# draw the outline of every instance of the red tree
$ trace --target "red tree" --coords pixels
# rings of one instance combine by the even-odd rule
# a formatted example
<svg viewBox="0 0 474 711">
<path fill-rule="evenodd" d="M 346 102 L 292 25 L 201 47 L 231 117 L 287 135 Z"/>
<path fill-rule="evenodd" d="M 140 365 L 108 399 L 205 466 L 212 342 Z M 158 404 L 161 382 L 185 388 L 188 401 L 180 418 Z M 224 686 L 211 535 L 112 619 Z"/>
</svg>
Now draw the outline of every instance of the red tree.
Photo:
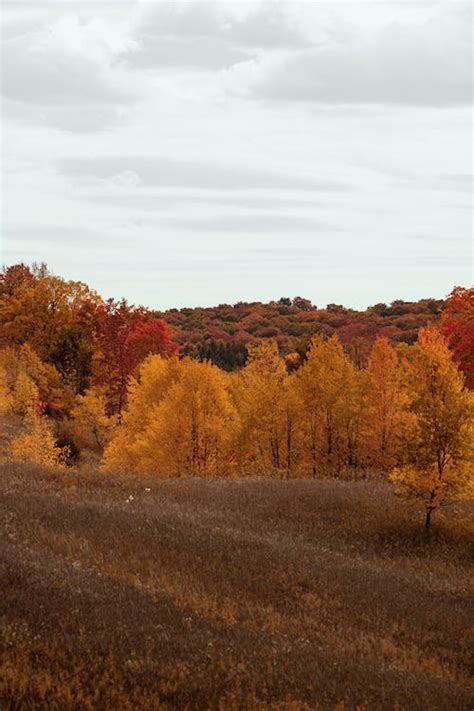
<svg viewBox="0 0 474 711">
<path fill-rule="evenodd" d="M 4 267 L 0 272 L 0 295 L 7 294 L 11 296 L 20 285 L 26 282 L 33 282 L 35 278 L 30 268 L 22 262 L 8 267 Z"/>
<path fill-rule="evenodd" d="M 99 350 L 95 358 L 95 382 L 106 387 L 109 413 L 120 415 L 125 404 L 131 375 L 142 360 L 151 353 L 167 356 L 176 355 L 178 347 L 172 341 L 171 333 L 167 325 L 160 319 L 155 318 L 145 307 L 129 305 L 125 299 L 118 301 L 110 299 L 104 303 L 94 306 L 94 330 Z"/>
<path fill-rule="evenodd" d="M 466 288 L 457 286 L 453 289 L 447 300 L 447 305 L 442 315 L 441 322 L 441 329 L 448 341 L 455 359 L 466 378 L 466 384 L 469 388 L 474 389 L 474 288 Z"/>
<path fill-rule="evenodd" d="M 377 324 L 364 318 L 348 318 L 337 330 L 337 334 L 346 351 L 353 362 L 359 368 L 363 368 L 367 363 L 368 358 L 379 331 Z"/>
</svg>

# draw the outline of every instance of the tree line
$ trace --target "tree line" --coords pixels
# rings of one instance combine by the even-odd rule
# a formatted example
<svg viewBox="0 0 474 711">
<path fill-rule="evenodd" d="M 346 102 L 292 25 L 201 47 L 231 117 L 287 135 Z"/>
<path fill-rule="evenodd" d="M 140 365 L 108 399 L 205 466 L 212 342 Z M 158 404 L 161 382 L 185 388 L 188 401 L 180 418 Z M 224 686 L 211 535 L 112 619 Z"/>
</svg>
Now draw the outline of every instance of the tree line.
<svg viewBox="0 0 474 711">
<path fill-rule="evenodd" d="M 45 267 L 14 266 L 4 270 L 0 282 L 0 415 L 18 418 L 19 431 L 9 444 L 8 455 L 14 460 L 62 467 L 75 462 L 81 448 L 100 453 L 102 470 L 154 474 L 158 476 L 193 476 L 360 477 L 375 473 L 390 479 L 397 492 L 422 504 L 429 528 L 432 512 L 451 497 L 470 495 L 473 478 L 472 428 L 473 396 L 468 387 L 472 364 L 473 290 L 455 289 L 439 327 L 421 328 L 417 343 L 392 345 L 386 337 L 377 337 L 363 367 L 357 367 L 338 337 L 315 334 L 305 349 L 282 355 L 276 341 L 266 338 L 247 345 L 246 366 L 229 373 L 207 360 L 179 357 L 168 326 L 147 308 L 130 306 L 126 301 L 104 300 L 81 282 L 67 282 L 50 274 Z"/>
</svg>

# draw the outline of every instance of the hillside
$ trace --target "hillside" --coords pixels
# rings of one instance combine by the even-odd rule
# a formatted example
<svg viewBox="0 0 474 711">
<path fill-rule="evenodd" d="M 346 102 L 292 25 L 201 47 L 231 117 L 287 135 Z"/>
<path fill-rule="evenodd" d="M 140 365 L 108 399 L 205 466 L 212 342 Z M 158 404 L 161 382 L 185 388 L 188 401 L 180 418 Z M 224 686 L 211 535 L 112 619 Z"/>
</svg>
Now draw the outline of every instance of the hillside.
<svg viewBox="0 0 474 711">
<path fill-rule="evenodd" d="M 246 356 L 245 344 L 258 339 L 276 340 L 283 355 L 295 350 L 304 352 L 312 335 L 320 333 L 330 336 L 336 333 L 358 366 L 363 366 L 377 336 L 385 336 L 393 342 L 415 343 L 420 328 L 438 319 L 445 305 L 444 300 L 424 299 L 417 302 L 395 301 L 388 305 L 381 302 L 360 312 L 337 304 L 330 304 L 323 308 L 317 308 L 307 299 L 297 297 L 293 299 L 285 298 L 268 303 L 254 302 L 242 302 L 232 305 L 224 304 L 214 307 L 173 309 L 163 312 L 156 312 L 172 329 L 174 339 L 180 346 L 181 352 L 203 359 L 209 359 L 227 371 L 243 366 Z"/>
<path fill-rule="evenodd" d="M 467 710 L 473 707 L 474 698 L 469 669 L 470 596 L 473 591 L 469 574 L 470 504 L 455 505 L 448 519 L 440 516 L 429 542 L 421 534 L 420 515 L 396 499 L 384 482 L 177 479 L 51 472 L 6 464 L 0 470 L 0 577 L 2 584 L 1 708 L 96 709 L 262 709 L 302 711 L 333 709 Z"/>
</svg>

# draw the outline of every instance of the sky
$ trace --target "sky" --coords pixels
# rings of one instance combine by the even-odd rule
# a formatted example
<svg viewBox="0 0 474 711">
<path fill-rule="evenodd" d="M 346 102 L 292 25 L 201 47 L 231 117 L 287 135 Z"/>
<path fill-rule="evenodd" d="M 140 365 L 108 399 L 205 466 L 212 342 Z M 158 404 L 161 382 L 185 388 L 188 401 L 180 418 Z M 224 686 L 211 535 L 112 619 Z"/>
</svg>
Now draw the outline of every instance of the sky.
<svg viewBox="0 0 474 711">
<path fill-rule="evenodd" d="M 0 255 L 2 263 L 45 261 L 56 275 L 84 281 L 101 293 L 160 309 L 304 296 L 320 307 L 331 302 L 362 309 L 374 303 L 444 296 L 455 286 L 472 283 L 472 59 L 473 13 L 471 3 L 458 0 L 435 2 L 400 1 L 262 2 L 117 0 L 3 1 L 1 12 L 1 209 Z"/>
</svg>

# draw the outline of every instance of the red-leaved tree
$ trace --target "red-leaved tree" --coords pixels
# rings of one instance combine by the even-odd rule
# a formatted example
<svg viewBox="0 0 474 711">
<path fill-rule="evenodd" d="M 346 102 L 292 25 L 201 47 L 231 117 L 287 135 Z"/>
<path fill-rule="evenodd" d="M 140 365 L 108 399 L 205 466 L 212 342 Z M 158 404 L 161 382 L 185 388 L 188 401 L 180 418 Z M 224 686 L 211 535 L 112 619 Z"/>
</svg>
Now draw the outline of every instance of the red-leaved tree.
<svg viewBox="0 0 474 711">
<path fill-rule="evenodd" d="M 160 319 L 155 318 L 147 308 L 130 305 L 125 299 L 118 301 L 109 298 L 106 302 L 93 306 L 94 318 L 94 330 L 98 348 L 94 361 L 94 382 L 105 387 L 109 414 L 121 414 L 125 404 L 131 376 L 139 363 L 149 354 L 159 354 L 167 357 L 177 354 L 177 345 L 173 343 L 171 333 L 167 325 Z"/>
<path fill-rule="evenodd" d="M 466 288 L 457 286 L 453 289 L 447 300 L 447 305 L 442 315 L 441 322 L 441 329 L 448 341 L 454 357 L 460 368 L 464 373 L 466 378 L 466 384 L 469 388 L 474 389 L 474 288 Z"/>
</svg>

